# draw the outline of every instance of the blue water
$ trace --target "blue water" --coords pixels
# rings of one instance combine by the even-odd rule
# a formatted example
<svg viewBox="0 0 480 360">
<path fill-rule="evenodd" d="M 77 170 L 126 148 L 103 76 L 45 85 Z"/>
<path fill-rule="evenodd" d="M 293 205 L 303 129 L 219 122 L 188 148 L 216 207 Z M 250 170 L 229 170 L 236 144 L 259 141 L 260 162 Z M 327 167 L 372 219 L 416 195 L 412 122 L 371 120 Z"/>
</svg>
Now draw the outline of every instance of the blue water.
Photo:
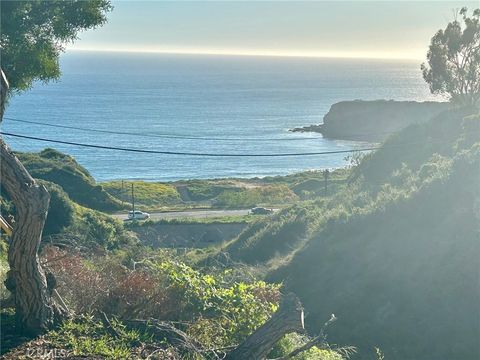
<svg viewBox="0 0 480 360">
<path fill-rule="evenodd" d="M 433 99 L 422 79 L 418 63 L 409 61 L 316 59 L 295 58 L 210 56 L 71 52 L 61 58 L 63 73 L 60 81 L 46 85 L 36 84 L 33 89 L 12 99 L 6 113 L 2 129 L 9 132 L 74 142 L 155 150 L 212 153 L 298 153 L 355 149 L 366 145 L 361 143 L 323 139 L 319 134 L 292 133 L 287 130 L 294 127 L 320 123 L 332 104 L 343 100 L 364 99 L 429 100 Z M 7 137 L 8 141 L 16 151 L 38 151 L 48 146 L 72 155 L 100 181 L 114 179 L 174 180 L 195 178 L 248 177 L 286 174 L 309 169 L 335 168 L 345 165 L 344 154 L 289 158 L 214 158 L 132 153 L 76 147 Z M 227 141 L 196 139 L 144 137 L 99 133 L 34 125 L 9 121 L 8 117 L 77 127 L 160 135 L 165 134 L 232 139 Z"/>
</svg>

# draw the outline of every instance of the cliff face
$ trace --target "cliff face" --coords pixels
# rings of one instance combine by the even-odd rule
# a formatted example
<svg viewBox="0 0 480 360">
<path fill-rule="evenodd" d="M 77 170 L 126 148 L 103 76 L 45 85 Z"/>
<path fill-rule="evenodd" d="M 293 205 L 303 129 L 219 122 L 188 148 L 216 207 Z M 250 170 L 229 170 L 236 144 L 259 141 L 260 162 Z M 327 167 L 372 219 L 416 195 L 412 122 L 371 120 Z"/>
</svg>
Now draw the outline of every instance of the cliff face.
<svg viewBox="0 0 480 360">
<path fill-rule="evenodd" d="M 392 133 L 402 129 L 413 123 L 423 123 L 449 108 L 449 103 L 431 102 L 399 101 L 388 101 L 384 100 L 372 101 L 365 101 L 358 100 L 354 101 L 345 101 L 334 104 L 324 118 L 324 124 L 311 128 L 311 130 L 320 132 L 327 138 L 355 140 L 376 141 L 382 141 Z"/>
</svg>

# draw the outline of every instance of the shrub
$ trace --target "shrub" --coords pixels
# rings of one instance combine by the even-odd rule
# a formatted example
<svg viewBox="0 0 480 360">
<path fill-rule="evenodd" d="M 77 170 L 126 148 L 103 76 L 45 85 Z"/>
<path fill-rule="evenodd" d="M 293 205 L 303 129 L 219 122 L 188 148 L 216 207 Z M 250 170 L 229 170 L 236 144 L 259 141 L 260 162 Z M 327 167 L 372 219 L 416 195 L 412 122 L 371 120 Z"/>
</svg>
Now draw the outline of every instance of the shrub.
<svg viewBox="0 0 480 360">
<path fill-rule="evenodd" d="M 70 199 L 60 186 L 50 182 L 40 180 L 39 183 L 46 187 L 50 195 L 50 203 L 47 217 L 43 232 L 43 235 L 46 236 L 60 233 L 67 227 L 73 223 L 74 219 L 74 207 Z"/>
<path fill-rule="evenodd" d="M 310 340 L 307 336 L 294 333 L 286 335 L 277 343 L 268 356 L 268 358 L 280 358 L 290 353 L 294 350 L 304 345 Z M 293 357 L 292 360 L 342 360 L 343 356 L 335 351 L 329 350 L 320 349 L 314 346 L 308 350 L 301 353 Z"/>
<path fill-rule="evenodd" d="M 53 247 L 47 247 L 43 254 L 44 264 L 56 275 L 59 293 L 64 297 L 66 302 L 77 312 L 87 312 L 99 309 L 108 314 L 114 314 L 123 318 L 153 318 L 176 321 L 188 321 L 188 325 L 185 329 L 192 337 L 206 341 L 215 332 L 219 337 L 209 339 L 212 345 L 221 346 L 231 345 L 239 342 L 265 321 L 276 308 L 279 297 L 279 287 L 259 281 L 244 282 L 236 280 L 229 271 L 216 274 L 204 274 L 183 263 L 170 260 L 154 261 L 143 261 L 143 268 L 132 270 L 120 264 L 118 259 L 97 257 L 85 259 L 77 255 L 73 255 Z"/>
<path fill-rule="evenodd" d="M 222 184 L 216 184 L 211 182 L 207 180 L 190 180 L 183 185 L 186 189 L 189 197 L 194 201 L 199 201 L 212 200 L 217 196 L 224 191 L 232 189 L 232 185 Z"/>
<path fill-rule="evenodd" d="M 176 262 L 165 262 L 157 266 L 167 277 L 170 291 L 172 291 L 178 302 L 178 307 L 182 309 L 181 319 L 185 320 L 190 318 L 215 319 L 215 325 L 224 334 L 224 338 L 218 339 L 220 345 L 227 345 L 239 342 L 264 322 L 276 309 L 279 298 L 279 288 L 275 285 L 269 285 L 261 281 L 249 283 L 241 282 L 231 282 L 227 280 L 228 271 L 222 274 L 213 275 L 201 273 L 184 264 Z M 199 328 L 195 326 L 189 329 L 198 337 L 202 337 L 203 327 Z M 205 330 L 209 332 L 210 328 Z"/>
<path fill-rule="evenodd" d="M 96 248 L 100 247 L 107 250 L 113 250 L 126 245 L 134 243 L 137 239 L 130 233 L 125 230 L 122 222 L 107 215 L 97 211 L 76 206 L 76 211 L 75 220 L 73 224 L 65 230 L 64 236 L 75 238 L 80 245 L 90 248 Z"/>
<path fill-rule="evenodd" d="M 4 282 L 6 279 L 9 268 L 7 257 L 8 249 L 7 244 L 2 240 L 4 239 L 0 239 L 0 301 L 2 301 L 8 298 L 9 297 L 9 293 L 4 284 Z"/>
</svg>

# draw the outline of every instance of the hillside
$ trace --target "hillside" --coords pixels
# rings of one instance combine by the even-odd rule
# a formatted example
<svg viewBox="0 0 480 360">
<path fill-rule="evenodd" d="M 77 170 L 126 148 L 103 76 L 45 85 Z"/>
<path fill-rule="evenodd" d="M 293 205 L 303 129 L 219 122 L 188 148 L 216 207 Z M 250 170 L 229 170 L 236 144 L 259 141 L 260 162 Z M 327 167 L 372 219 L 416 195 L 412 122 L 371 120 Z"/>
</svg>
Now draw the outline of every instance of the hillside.
<svg viewBox="0 0 480 360">
<path fill-rule="evenodd" d="M 25 167 L 34 178 L 51 182 L 61 186 L 71 199 L 82 206 L 103 211 L 109 211 L 118 210 L 123 208 L 121 201 L 115 198 L 106 192 L 101 185 L 96 184 L 95 180 L 86 169 L 79 164 L 73 157 L 59 152 L 53 149 L 45 149 L 38 153 L 17 153 L 18 157 Z"/>
<path fill-rule="evenodd" d="M 374 346 L 380 346 L 388 359 L 474 359 L 480 356 L 478 337 L 480 331 L 478 302 L 480 301 L 478 259 L 480 248 L 479 226 L 480 178 L 480 117 L 471 117 L 464 120 L 465 111 L 444 112 L 428 123 L 413 125 L 388 139 L 380 150 L 366 156 L 351 174 L 349 187 L 330 199 L 298 205 L 277 215 L 273 221 L 254 224 L 225 248 L 232 260 L 255 264 L 264 263 L 271 269 L 266 279 L 285 283 L 286 289 L 295 291 L 305 304 L 312 330 L 318 329 L 329 314 L 334 313 L 341 319 L 329 332 L 331 342 L 354 344 L 359 347 L 360 359 L 371 359 Z"/>
<path fill-rule="evenodd" d="M 335 221 L 311 238 L 307 245 L 293 257 L 289 264 L 274 271 L 269 279 L 284 280 L 288 288 L 299 294 L 310 312 L 309 320 L 318 326 L 331 311 L 343 320 L 330 332 L 331 341 L 357 344 L 364 351 L 380 345 L 389 359 L 474 359 L 480 355 L 477 336 L 480 332 L 478 301 L 480 297 L 478 286 L 478 255 L 480 251 L 479 225 L 480 214 L 474 212 L 474 206 L 478 206 L 478 184 L 480 164 L 480 147 L 473 151 L 459 155 L 451 165 L 441 170 L 446 172 L 408 196 L 400 196 L 369 212 L 353 214 L 347 218 Z"/>
<path fill-rule="evenodd" d="M 306 131 L 321 132 L 325 138 L 371 141 L 384 141 L 389 135 L 415 123 L 422 123 L 426 122 L 440 113 L 448 109 L 449 103 L 382 100 L 370 101 L 357 100 L 353 101 L 343 101 L 332 105 L 328 113 L 324 117 L 324 124 L 308 126 L 304 128 L 294 129 L 294 131 Z"/>
</svg>

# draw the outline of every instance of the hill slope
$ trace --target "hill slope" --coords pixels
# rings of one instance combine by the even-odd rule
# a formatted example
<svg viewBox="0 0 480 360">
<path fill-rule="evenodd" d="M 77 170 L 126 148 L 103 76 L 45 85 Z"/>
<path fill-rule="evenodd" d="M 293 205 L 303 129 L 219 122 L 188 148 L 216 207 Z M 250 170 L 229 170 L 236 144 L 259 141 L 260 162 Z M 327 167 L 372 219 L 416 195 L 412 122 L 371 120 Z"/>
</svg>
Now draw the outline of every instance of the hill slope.
<svg viewBox="0 0 480 360">
<path fill-rule="evenodd" d="M 33 177 L 54 183 L 61 186 L 71 199 L 81 205 L 90 208 L 103 211 L 111 211 L 123 208 L 121 201 L 115 198 L 106 192 L 101 185 L 97 185 L 94 179 L 86 169 L 76 162 L 74 158 L 52 149 L 46 149 L 38 153 L 21 153 L 17 154 L 21 162 Z"/>
<path fill-rule="evenodd" d="M 446 171 L 407 196 L 401 196 L 365 213 L 360 212 L 342 220 L 334 221 L 314 236 L 302 250 L 298 252 L 288 264 L 272 273 L 270 279 L 285 280 L 287 288 L 298 293 L 310 313 L 309 322 L 319 326 L 333 312 L 342 320 L 331 330 L 330 337 L 334 342 L 355 344 L 366 350 L 379 346 L 384 350 L 388 359 L 472 359 L 480 357 L 480 349 L 478 343 L 480 311 L 478 304 L 480 300 L 478 256 L 480 252 L 480 214 L 479 210 L 480 148 L 458 155 Z"/>
<path fill-rule="evenodd" d="M 329 331 L 332 342 L 359 346 L 362 359 L 371 359 L 373 346 L 380 346 L 388 359 L 473 359 L 479 357 L 480 312 L 478 305 L 480 301 L 478 256 L 480 249 L 480 117 L 464 119 L 465 111 L 445 112 L 429 123 L 413 125 L 387 140 L 382 149 L 365 157 L 359 165 L 352 170 L 349 187 L 329 200 L 312 202 L 286 210 L 271 221 L 254 224 L 226 248 L 234 260 L 252 263 L 267 263 L 270 267 L 269 280 L 284 281 L 286 288 L 295 291 L 301 298 L 309 314 L 308 322 L 317 330 L 333 311 L 341 320 Z"/>
</svg>

